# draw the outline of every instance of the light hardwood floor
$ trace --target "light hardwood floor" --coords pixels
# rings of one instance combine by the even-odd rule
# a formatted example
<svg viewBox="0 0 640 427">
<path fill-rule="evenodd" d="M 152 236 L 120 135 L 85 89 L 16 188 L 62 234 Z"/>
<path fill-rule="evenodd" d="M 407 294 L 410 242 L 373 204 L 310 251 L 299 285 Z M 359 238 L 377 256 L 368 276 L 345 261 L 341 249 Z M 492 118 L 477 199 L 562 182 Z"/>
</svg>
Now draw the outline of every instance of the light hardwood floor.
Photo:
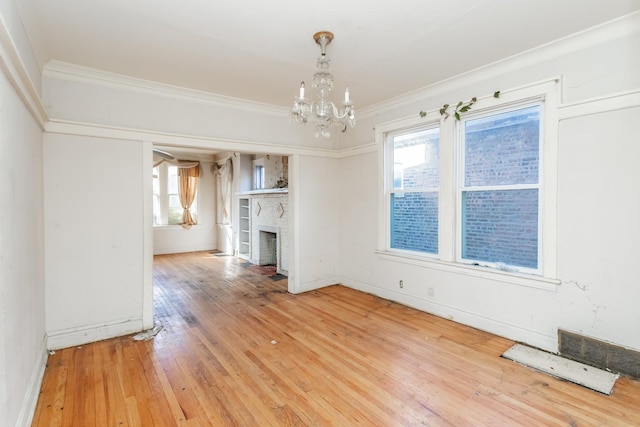
<svg viewBox="0 0 640 427">
<path fill-rule="evenodd" d="M 49 357 L 33 426 L 351 426 L 549 426 L 640 426 L 640 382 L 619 378 L 611 397 L 542 374 L 500 357 L 514 342 L 338 285 L 299 295 L 287 294 L 287 281 L 270 279 L 271 271 L 247 265 L 238 259 L 202 253 L 156 256 L 154 263 L 155 318 L 165 328 L 151 341 L 135 341 L 129 336 L 58 351 Z"/>
</svg>

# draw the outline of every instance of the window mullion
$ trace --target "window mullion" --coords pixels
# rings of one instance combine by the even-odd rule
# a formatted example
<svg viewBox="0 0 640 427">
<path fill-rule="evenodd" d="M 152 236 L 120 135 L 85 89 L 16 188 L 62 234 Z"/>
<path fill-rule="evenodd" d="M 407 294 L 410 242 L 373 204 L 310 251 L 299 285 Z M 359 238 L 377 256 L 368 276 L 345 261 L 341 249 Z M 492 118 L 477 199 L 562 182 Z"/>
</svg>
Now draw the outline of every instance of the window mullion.
<svg viewBox="0 0 640 427">
<path fill-rule="evenodd" d="M 166 225 L 168 224 L 169 196 L 168 198 L 168 169 L 167 164 L 164 163 L 159 166 L 159 176 L 160 198 L 160 212 L 161 224 Z"/>
<path fill-rule="evenodd" d="M 456 135 L 456 123 L 452 120 L 441 120 L 440 131 L 440 167 L 439 232 L 439 258 L 443 261 L 451 262 L 455 261 L 456 247 L 456 178 L 455 174 L 457 169 L 456 164 L 456 149 L 455 145 Z"/>
</svg>

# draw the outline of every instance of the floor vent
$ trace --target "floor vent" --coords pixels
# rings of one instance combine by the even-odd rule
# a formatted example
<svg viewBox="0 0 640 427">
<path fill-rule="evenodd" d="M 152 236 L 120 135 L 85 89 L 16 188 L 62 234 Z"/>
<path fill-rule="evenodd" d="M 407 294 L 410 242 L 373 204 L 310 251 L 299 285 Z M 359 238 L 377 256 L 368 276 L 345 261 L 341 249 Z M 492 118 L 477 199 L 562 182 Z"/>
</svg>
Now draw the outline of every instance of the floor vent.
<svg viewBox="0 0 640 427">
<path fill-rule="evenodd" d="M 599 392 L 609 396 L 619 375 L 578 362 L 571 360 L 537 349 L 520 344 L 515 344 L 501 356 L 521 364 L 549 374 L 555 377 L 569 381 Z"/>
</svg>

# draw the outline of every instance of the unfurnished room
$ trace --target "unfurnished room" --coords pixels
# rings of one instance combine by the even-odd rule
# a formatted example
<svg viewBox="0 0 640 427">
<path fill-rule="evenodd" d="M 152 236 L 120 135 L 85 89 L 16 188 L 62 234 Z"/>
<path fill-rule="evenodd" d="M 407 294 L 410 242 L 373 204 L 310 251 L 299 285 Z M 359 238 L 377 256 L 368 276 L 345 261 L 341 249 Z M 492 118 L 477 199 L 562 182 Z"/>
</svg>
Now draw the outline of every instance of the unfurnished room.
<svg viewBox="0 0 640 427">
<path fill-rule="evenodd" d="M 640 3 L 636 0 L 584 1 L 481 0 L 378 2 L 328 0 L 318 4 L 287 2 L 2 0 L 0 10 L 0 426 L 605 426 L 640 426 L 640 244 L 640 126 Z"/>
</svg>

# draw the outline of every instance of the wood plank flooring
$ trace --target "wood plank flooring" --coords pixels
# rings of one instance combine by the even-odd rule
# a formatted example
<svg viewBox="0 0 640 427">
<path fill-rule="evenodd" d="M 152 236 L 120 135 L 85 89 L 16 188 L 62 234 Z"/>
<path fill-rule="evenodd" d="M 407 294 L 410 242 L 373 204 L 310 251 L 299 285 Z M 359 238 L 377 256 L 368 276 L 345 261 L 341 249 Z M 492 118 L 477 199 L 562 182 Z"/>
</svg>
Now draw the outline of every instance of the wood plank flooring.
<svg viewBox="0 0 640 427">
<path fill-rule="evenodd" d="M 155 319 L 165 328 L 151 341 L 135 341 L 129 336 L 58 351 L 50 356 L 32 426 L 442 426 L 640 426 L 640 383 L 626 378 L 619 379 L 610 397 L 532 370 L 500 357 L 513 343 L 508 340 L 338 285 L 299 295 L 287 294 L 287 280 L 272 280 L 273 270 L 248 265 L 237 258 L 198 253 L 157 256 L 154 262 Z"/>
</svg>

